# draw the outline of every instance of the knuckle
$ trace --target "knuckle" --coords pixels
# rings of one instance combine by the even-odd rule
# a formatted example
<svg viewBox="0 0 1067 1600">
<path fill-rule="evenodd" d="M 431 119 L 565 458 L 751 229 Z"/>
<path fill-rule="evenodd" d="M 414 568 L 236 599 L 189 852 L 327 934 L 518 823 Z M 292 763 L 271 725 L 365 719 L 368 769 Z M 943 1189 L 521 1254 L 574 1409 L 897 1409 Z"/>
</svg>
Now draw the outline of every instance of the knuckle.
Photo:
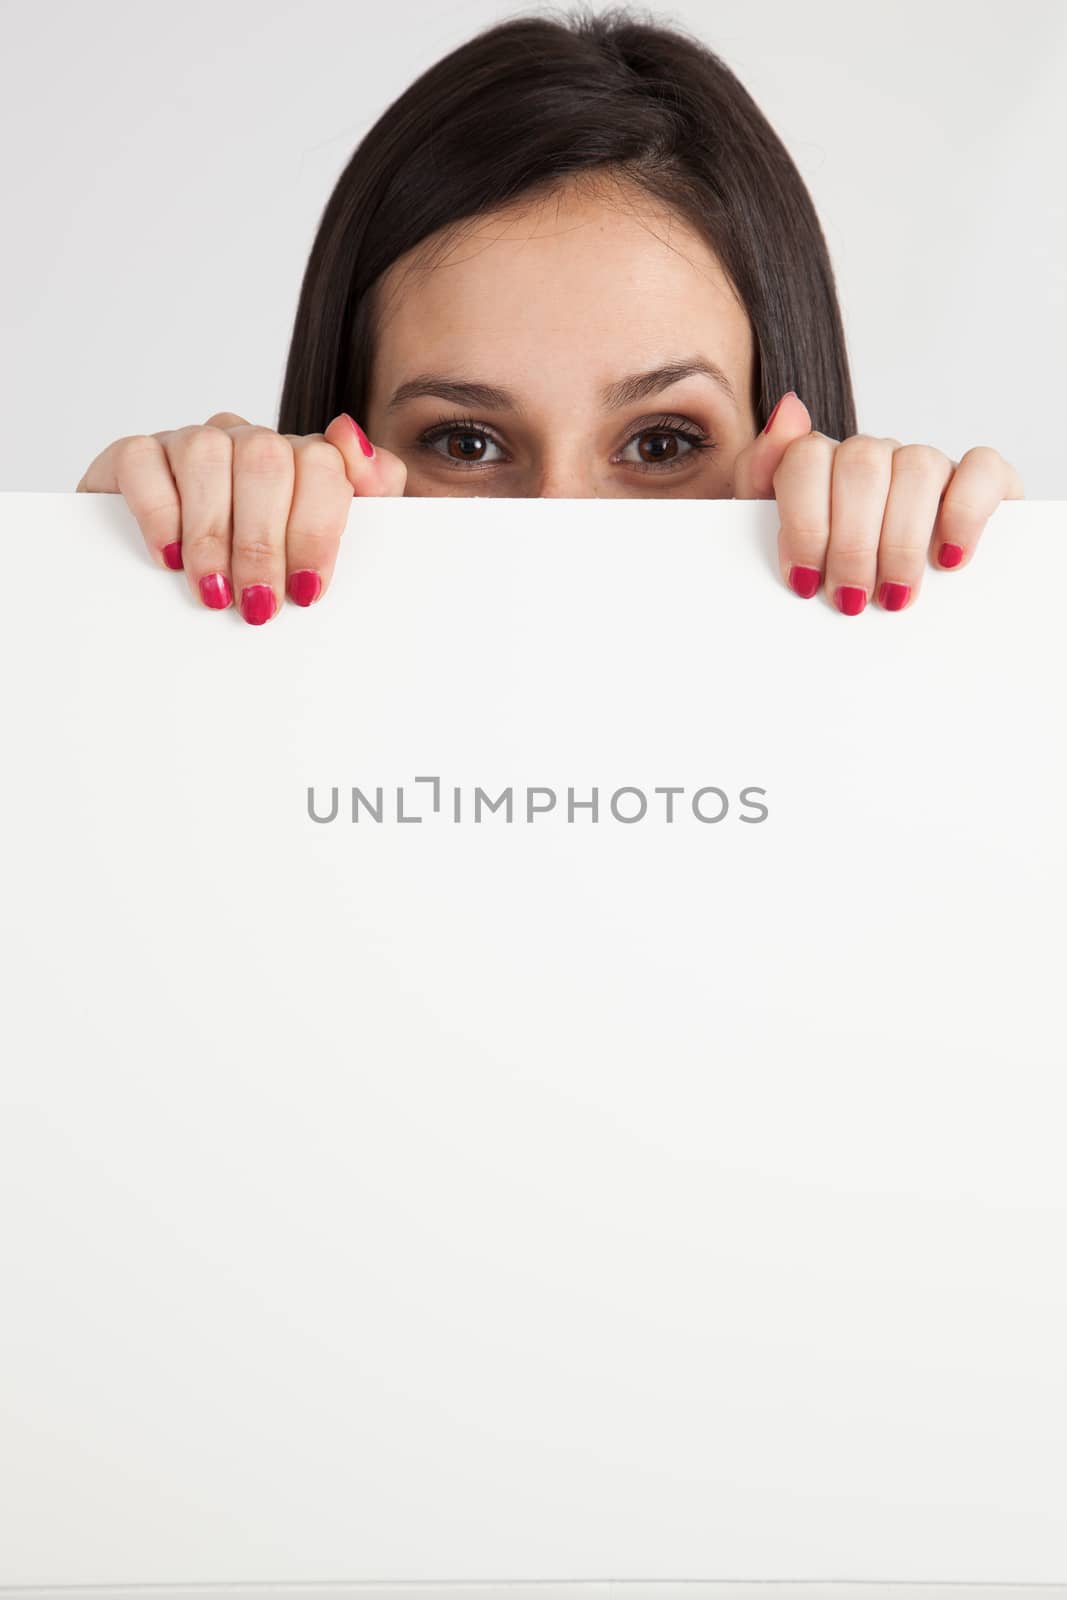
<svg viewBox="0 0 1067 1600">
<path fill-rule="evenodd" d="M 833 541 L 832 550 L 834 560 L 843 559 L 847 562 L 854 558 L 871 559 L 880 546 L 866 539 L 854 537 L 842 539 L 838 538 Z"/>
<path fill-rule="evenodd" d="M 206 419 L 205 426 L 211 426 L 228 429 L 234 426 L 247 425 L 246 419 L 242 418 L 238 414 L 226 411 L 218 411 Z"/>
<path fill-rule="evenodd" d="M 339 451 L 332 444 L 320 437 L 313 437 L 298 445 L 301 469 L 339 477 L 345 475 L 345 462 Z"/>
<path fill-rule="evenodd" d="M 292 470 L 293 449 L 287 440 L 275 431 L 259 427 L 254 427 L 236 441 L 235 448 L 237 470 L 272 476 L 285 474 Z"/>
<path fill-rule="evenodd" d="M 831 440 L 817 436 L 807 435 L 790 442 L 770 478 L 776 492 L 794 482 L 811 474 L 829 474 L 834 448 Z"/>
<path fill-rule="evenodd" d="M 214 552 L 225 552 L 229 544 L 229 537 L 225 530 L 215 527 L 206 527 L 190 531 L 183 530 L 183 541 L 197 557 L 202 556 L 209 559 L 214 558 Z"/>
<path fill-rule="evenodd" d="M 921 543 L 910 541 L 890 541 L 883 538 L 878 545 L 878 553 L 882 558 L 889 557 L 899 557 L 907 561 L 915 562 L 920 559 L 927 543 L 927 538 L 925 535 Z"/>
<path fill-rule="evenodd" d="M 817 459 L 832 456 L 836 446 L 834 441 L 824 434 L 814 432 L 810 432 L 791 441 L 783 454 L 783 460 L 787 457 L 797 458 L 810 457 Z"/>
<path fill-rule="evenodd" d="M 948 459 L 941 451 L 932 446 L 914 443 L 901 446 L 895 450 L 893 458 L 893 471 L 899 475 L 910 476 L 927 476 L 940 475 Z"/>
<path fill-rule="evenodd" d="M 983 465 L 998 465 L 1003 459 L 998 451 L 988 446 L 975 446 L 968 449 L 961 458 L 961 462 L 974 460 Z"/>
<path fill-rule="evenodd" d="M 175 449 L 187 463 L 196 469 L 224 467 L 228 468 L 232 460 L 232 443 L 229 435 L 220 429 L 209 426 L 198 425 L 191 428 L 180 430 L 175 436 Z"/>
<path fill-rule="evenodd" d="M 883 473 L 890 455 L 890 447 L 885 440 L 866 435 L 861 434 L 851 436 L 838 446 L 838 463 L 847 465 L 850 470 L 858 469 L 872 472 Z"/>
<path fill-rule="evenodd" d="M 972 525 L 983 525 L 991 515 L 993 508 L 987 501 L 969 499 L 961 493 L 952 493 L 951 488 L 942 502 L 941 513 L 942 525 L 953 523 Z"/>
<path fill-rule="evenodd" d="M 233 547 L 234 558 L 243 564 L 257 568 L 261 568 L 279 565 L 282 557 L 281 547 L 268 538 L 257 535 L 248 535 L 235 539 Z"/>
<path fill-rule="evenodd" d="M 159 441 L 148 435 L 142 434 L 122 437 L 114 443 L 113 448 L 116 464 L 125 464 L 147 460 L 158 460 L 162 449 Z"/>
<path fill-rule="evenodd" d="M 828 540 L 829 531 L 827 527 L 813 524 L 805 520 L 794 520 L 790 519 L 783 523 L 782 532 L 783 540 L 792 547 L 802 547 L 807 550 L 824 546 Z"/>
<path fill-rule="evenodd" d="M 161 543 L 174 537 L 176 524 L 180 522 L 178 501 L 172 497 L 147 505 L 138 505 L 134 508 L 137 521 L 145 537 L 152 543 Z"/>
<path fill-rule="evenodd" d="M 298 543 L 303 549 L 328 550 L 339 544 L 343 529 L 343 521 L 330 526 L 319 523 L 312 526 L 307 525 L 292 527 L 290 531 L 290 537 L 294 543 Z"/>
</svg>

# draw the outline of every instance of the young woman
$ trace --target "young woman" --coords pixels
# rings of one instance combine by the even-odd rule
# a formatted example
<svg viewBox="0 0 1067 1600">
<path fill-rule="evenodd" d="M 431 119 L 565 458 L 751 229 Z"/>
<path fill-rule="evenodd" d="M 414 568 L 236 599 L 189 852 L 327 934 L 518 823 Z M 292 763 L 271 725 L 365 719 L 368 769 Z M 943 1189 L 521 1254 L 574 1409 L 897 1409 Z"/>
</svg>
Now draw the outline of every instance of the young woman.
<svg viewBox="0 0 1067 1600">
<path fill-rule="evenodd" d="M 803 180 L 773 129 L 729 69 L 697 39 L 619 9 L 515 18 L 490 27 L 428 69 L 385 111 L 354 152 L 326 207 L 303 280 L 276 431 L 223 411 L 199 425 L 116 440 L 91 462 L 77 490 L 124 494 L 156 562 L 185 572 L 195 598 L 210 609 L 236 604 L 249 624 L 269 621 L 286 595 L 300 606 L 321 600 L 328 589 L 353 494 L 777 499 L 781 578 L 803 599 L 823 591 L 846 616 L 874 603 L 898 611 L 917 598 L 927 560 L 948 571 L 965 567 L 999 501 L 1024 496 L 1018 473 L 993 448 L 974 447 L 956 463 L 935 447 L 858 434 L 844 334 L 824 237 Z"/>
</svg>

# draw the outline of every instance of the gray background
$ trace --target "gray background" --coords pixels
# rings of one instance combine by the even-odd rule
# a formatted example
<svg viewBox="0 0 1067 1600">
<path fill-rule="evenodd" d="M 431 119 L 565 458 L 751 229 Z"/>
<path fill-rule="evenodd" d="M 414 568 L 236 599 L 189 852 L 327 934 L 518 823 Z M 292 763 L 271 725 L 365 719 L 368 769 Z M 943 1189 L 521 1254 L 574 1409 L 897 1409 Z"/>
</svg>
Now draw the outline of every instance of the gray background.
<svg viewBox="0 0 1067 1600">
<path fill-rule="evenodd" d="M 301 276 L 324 203 L 362 133 L 419 71 L 488 22 L 528 9 L 475 0 L 392 0 L 388 5 L 252 0 L 2 5 L 0 156 L 6 247 L 0 266 L 3 368 L 0 489 L 71 491 L 93 456 L 116 436 L 185 425 L 227 408 L 273 427 Z M 1021 0 L 1005 5 L 769 0 L 708 4 L 680 2 L 652 13 L 693 27 L 735 70 L 786 142 L 815 198 L 837 273 L 853 366 L 861 431 L 935 444 L 956 458 L 974 444 L 992 444 L 1019 468 L 1031 499 L 1067 496 L 1064 465 L 1067 241 L 1062 160 L 1067 144 L 1067 6 L 1060 0 Z"/>
</svg>

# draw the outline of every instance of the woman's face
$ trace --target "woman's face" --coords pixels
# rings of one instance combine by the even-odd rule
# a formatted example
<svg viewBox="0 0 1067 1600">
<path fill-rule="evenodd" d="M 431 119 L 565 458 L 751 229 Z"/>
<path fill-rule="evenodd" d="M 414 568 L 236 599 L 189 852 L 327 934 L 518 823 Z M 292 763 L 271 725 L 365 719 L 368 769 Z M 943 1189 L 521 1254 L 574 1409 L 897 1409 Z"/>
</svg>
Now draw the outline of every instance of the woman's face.
<svg viewBox="0 0 1067 1600">
<path fill-rule="evenodd" d="M 476 218 L 436 264 L 422 261 L 424 246 L 395 262 L 378 285 L 378 333 L 366 425 L 371 438 L 403 459 L 408 469 L 406 496 L 730 498 L 734 459 L 757 432 L 750 401 L 753 349 L 749 320 L 711 250 L 685 224 L 638 190 L 605 188 L 598 196 L 571 184 L 544 199 Z"/>
</svg>

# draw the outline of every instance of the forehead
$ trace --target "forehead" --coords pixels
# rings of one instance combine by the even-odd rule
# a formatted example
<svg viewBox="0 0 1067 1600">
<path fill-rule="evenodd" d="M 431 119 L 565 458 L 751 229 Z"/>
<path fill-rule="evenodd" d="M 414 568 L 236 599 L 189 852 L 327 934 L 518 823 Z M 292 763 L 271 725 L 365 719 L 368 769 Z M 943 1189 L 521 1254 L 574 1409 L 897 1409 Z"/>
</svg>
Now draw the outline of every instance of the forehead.
<svg viewBox="0 0 1067 1600">
<path fill-rule="evenodd" d="M 590 366 L 600 358 L 611 368 L 633 369 L 646 354 L 651 364 L 668 346 L 700 344 L 743 385 L 751 357 L 751 331 L 746 313 L 711 247 L 682 217 L 654 197 L 623 183 L 571 183 L 440 231 L 391 266 L 376 289 L 376 380 L 428 366 L 430 354 L 456 371 L 479 369 L 477 376 L 504 376 L 480 370 L 487 361 L 513 362 L 525 352 Z"/>
</svg>

